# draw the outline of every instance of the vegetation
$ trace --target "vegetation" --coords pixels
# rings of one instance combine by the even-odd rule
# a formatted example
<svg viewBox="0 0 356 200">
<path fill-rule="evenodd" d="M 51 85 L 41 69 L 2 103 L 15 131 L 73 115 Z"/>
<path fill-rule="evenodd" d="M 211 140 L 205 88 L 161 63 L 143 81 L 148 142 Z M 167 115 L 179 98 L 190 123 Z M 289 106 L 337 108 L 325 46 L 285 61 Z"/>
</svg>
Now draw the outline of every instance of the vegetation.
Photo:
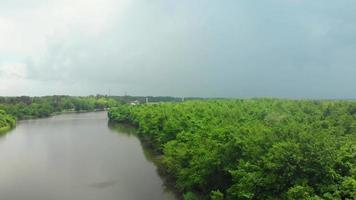
<svg viewBox="0 0 356 200">
<path fill-rule="evenodd" d="M 182 103 L 163 103 L 159 104 L 130 106 L 124 105 L 109 111 L 108 116 L 113 122 L 128 122 L 138 127 L 140 136 L 149 139 L 158 153 L 162 154 L 162 163 L 167 172 L 176 179 L 176 188 L 181 191 L 185 199 L 312 199 L 356 199 L 356 102 L 346 101 L 302 101 L 267 99 L 251 99 L 249 100 L 227 100 L 189 101 Z"/>
<path fill-rule="evenodd" d="M 116 99 L 110 97 L 97 95 L 97 96 L 82 97 L 60 96 L 32 97 L 23 96 L 21 97 L 0 97 L 0 133 L 3 133 L 14 127 L 16 124 L 16 120 L 35 118 L 47 117 L 51 115 L 56 113 L 67 112 L 71 111 L 76 112 L 87 111 L 104 110 L 110 107 L 114 107 L 119 105 L 122 103 Z"/>
<path fill-rule="evenodd" d="M 6 113 L 5 111 L 1 110 L 0 111 L 0 134 L 5 132 L 6 131 L 10 129 L 16 125 L 16 123 L 15 119 L 11 116 L 7 114 Z"/>
<path fill-rule="evenodd" d="M 15 126 L 17 120 L 47 117 L 57 113 L 68 112 L 77 112 L 101 110 L 105 110 L 111 107 L 116 107 L 124 103 L 129 103 L 133 102 L 138 103 L 142 103 L 146 102 L 146 97 L 149 102 L 178 102 L 182 100 L 181 98 L 171 97 L 159 97 L 127 96 L 107 96 L 101 95 L 81 97 L 65 96 L 61 96 L 55 95 L 57 96 L 31 97 L 27 96 L 13 97 L 0 97 L 0 132 L 4 132 Z M 186 98 L 189 99 L 199 99 L 197 98 Z"/>
<path fill-rule="evenodd" d="M 128 103 L 136 101 L 140 103 L 146 103 L 146 99 L 149 102 L 153 103 L 164 102 L 181 102 L 184 100 L 203 100 L 203 98 L 193 97 L 188 97 L 184 98 L 180 97 L 160 96 L 155 97 L 153 96 L 130 96 L 124 95 L 126 96 L 110 96 L 113 98 L 121 102 Z"/>
<path fill-rule="evenodd" d="M 17 119 L 22 120 L 20 119 L 34 118 L 47 117 L 55 113 L 59 113 L 65 111 L 86 111 L 103 110 L 112 107 L 117 106 L 120 102 L 112 98 L 104 96 L 75 97 L 67 96 L 57 96 L 35 97 L 31 97 L 24 96 L 20 97 L 0 97 L 0 109 L 6 111 L 9 115 L 13 116 Z"/>
<path fill-rule="evenodd" d="M 65 96 L 60 96 L 55 96 L 33 97 L 26 96 L 14 97 L 0 97 L 0 109 L 5 111 L 12 116 L 19 120 L 23 119 L 34 118 L 47 117 L 55 113 L 59 113 L 65 111 L 74 111 L 78 112 L 83 111 L 87 111 L 104 110 L 111 107 L 115 107 L 121 104 L 134 102 L 141 103 L 146 103 L 146 97 L 148 101 L 153 103 L 158 102 L 178 102 L 183 100 L 181 98 L 171 97 L 156 97 L 148 96 L 150 97 L 136 96 L 107 96 L 101 95 L 81 97 Z M 186 98 L 189 99 L 199 99 L 197 98 Z"/>
</svg>

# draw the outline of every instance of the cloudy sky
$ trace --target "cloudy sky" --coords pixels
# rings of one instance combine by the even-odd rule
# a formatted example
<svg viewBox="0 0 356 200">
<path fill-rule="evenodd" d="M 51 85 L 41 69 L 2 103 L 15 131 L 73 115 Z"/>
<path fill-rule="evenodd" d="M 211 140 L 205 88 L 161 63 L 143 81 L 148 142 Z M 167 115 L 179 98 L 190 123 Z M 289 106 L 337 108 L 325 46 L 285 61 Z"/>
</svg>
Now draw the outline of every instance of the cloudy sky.
<svg viewBox="0 0 356 200">
<path fill-rule="evenodd" d="M 141 95 L 158 95 L 219 97 L 275 97 L 298 98 L 356 98 L 356 1 L 352 0 L 327 1 L 323 0 L 193 0 L 58 0 L 0 0 L 0 96 L 13 95 L 46 95 L 59 94 L 84 95 L 101 93 Z"/>
</svg>

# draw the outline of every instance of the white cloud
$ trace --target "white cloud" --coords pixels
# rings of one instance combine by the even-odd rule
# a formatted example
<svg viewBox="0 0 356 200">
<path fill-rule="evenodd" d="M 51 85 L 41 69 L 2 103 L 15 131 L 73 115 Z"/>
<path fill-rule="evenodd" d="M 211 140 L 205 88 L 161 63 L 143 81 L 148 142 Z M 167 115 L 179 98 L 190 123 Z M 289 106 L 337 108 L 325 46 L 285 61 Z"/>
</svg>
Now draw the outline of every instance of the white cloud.
<svg viewBox="0 0 356 200">
<path fill-rule="evenodd" d="M 16 90 L 20 91 L 24 91 L 22 89 L 26 86 L 28 82 L 26 79 L 27 73 L 27 69 L 25 64 L 21 63 L 7 63 L 5 64 L 0 64 L 0 94 L 9 94 Z"/>
<path fill-rule="evenodd" d="M 60 93 L 85 95 L 106 92 L 110 89 L 112 94 L 122 94 L 126 91 L 131 94 L 144 95 L 232 96 L 332 97 L 342 97 L 352 93 L 355 82 L 355 57 L 349 52 L 355 52 L 355 1 L 334 1 L 324 5 L 322 0 L 309 1 L 303 0 L 279 0 L 265 1 L 251 0 L 241 1 L 229 0 L 223 3 L 212 0 L 193 1 L 187 0 L 176 1 L 156 0 L 0 0 L 0 64 L 3 68 L 0 83 L 0 95 L 13 94 L 21 95 L 28 94 L 32 95 Z M 318 90 L 310 90 L 312 84 Z"/>
<path fill-rule="evenodd" d="M 112 22 L 113 16 L 124 9 L 126 5 L 126 1 L 104 0 L 78 0 L 74 1 L 66 0 L 60 1 L 48 1 L 41 3 L 36 6 L 19 10 L 15 10 L 12 13 L 0 14 L 0 53 L 6 52 L 7 53 L 19 54 L 25 57 L 34 57 L 37 61 L 45 52 L 49 41 L 60 39 L 70 39 L 72 33 L 95 36 L 108 30 Z"/>
<path fill-rule="evenodd" d="M 114 21 L 117 22 L 117 16 L 124 11 L 128 3 L 128 0 L 68 0 L 54 1 L 56 0 L 42 1 L 32 0 L 33 4 L 29 4 L 21 2 L 14 3 L 5 1 L 0 3 L 0 78 L 0 94 L 5 94 L 12 90 L 17 90 L 25 85 L 34 84 L 33 80 L 29 80 L 27 74 L 27 65 L 29 60 L 35 66 L 43 63 L 48 55 L 50 50 L 55 43 L 75 40 L 79 37 L 90 37 L 93 41 L 102 34 L 109 31 Z M 68 64 L 69 60 L 63 60 L 63 62 Z"/>
<path fill-rule="evenodd" d="M 3 78 L 20 79 L 26 78 L 27 76 L 27 68 L 25 64 L 21 63 L 8 63 L 6 64 L 1 64 L 0 67 L 0 77 Z"/>
</svg>

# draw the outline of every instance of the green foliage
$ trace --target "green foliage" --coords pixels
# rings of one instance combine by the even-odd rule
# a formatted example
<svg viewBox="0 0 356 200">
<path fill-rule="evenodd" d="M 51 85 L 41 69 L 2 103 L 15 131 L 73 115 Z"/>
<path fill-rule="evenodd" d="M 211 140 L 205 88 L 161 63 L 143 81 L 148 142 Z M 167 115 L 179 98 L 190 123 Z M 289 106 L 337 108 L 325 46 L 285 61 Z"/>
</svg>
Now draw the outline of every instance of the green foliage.
<svg viewBox="0 0 356 200">
<path fill-rule="evenodd" d="M 125 105 L 122 105 L 122 106 L 114 108 L 112 108 L 108 114 L 109 119 L 116 122 L 128 122 L 129 120 L 129 106 Z"/>
<path fill-rule="evenodd" d="M 112 98 L 104 96 L 75 97 L 67 96 L 57 96 L 35 97 L 28 97 L 25 96 L 21 97 L 0 97 L 0 109 L 5 110 L 9 114 L 13 116 L 18 119 L 25 119 L 32 118 L 47 117 L 55 113 L 59 113 L 65 111 L 85 111 L 104 110 L 119 105 L 118 101 Z"/>
<path fill-rule="evenodd" d="M 7 114 L 6 113 L 5 111 L 1 110 L 0 111 L 0 133 L 2 133 L 12 128 L 16 125 L 16 120 L 11 116 Z"/>
<path fill-rule="evenodd" d="M 10 129 L 16 125 L 16 120 L 35 118 L 46 117 L 50 116 L 55 113 L 59 113 L 65 111 L 84 111 L 105 110 L 112 107 L 116 107 L 122 103 L 118 100 L 110 97 L 102 96 L 77 97 L 65 96 L 56 96 L 36 97 L 32 97 L 23 96 L 19 97 L 0 97 L 0 133 L 5 132 Z"/>
<path fill-rule="evenodd" d="M 313 197 L 311 196 L 314 192 L 312 188 L 307 186 L 306 186 L 296 185 L 298 186 L 294 186 L 289 189 L 286 195 L 288 200 L 305 199 L 309 199 Z"/>
<path fill-rule="evenodd" d="M 354 177 L 348 177 L 346 178 L 345 178 L 340 187 L 340 195 L 342 199 L 347 199 L 351 200 L 352 199 L 356 199 L 356 181 Z"/>
<path fill-rule="evenodd" d="M 196 194 L 195 194 L 192 192 L 188 192 L 184 194 L 183 197 L 184 200 L 198 200 L 201 198 Z"/>
<path fill-rule="evenodd" d="M 351 199 L 355 197 L 356 157 L 356 103 L 351 101 L 303 101 L 268 99 L 251 99 L 249 100 L 228 100 L 188 101 L 181 103 L 165 103 L 150 105 L 122 106 L 110 110 L 108 115 L 112 121 L 123 122 L 129 122 L 138 127 L 141 136 L 149 139 L 156 150 L 162 154 L 164 167 L 168 173 L 176 179 L 176 187 L 185 194 L 185 199 L 312 199 Z"/>
<path fill-rule="evenodd" d="M 55 113 L 59 113 L 65 111 L 86 111 L 103 110 L 120 105 L 120 102 L 112 98 L 104 96 L 75 97 L 67 96 L 58 96 L 36 97 L 31 97 L 23 96 L 21 97 L 0 97 L 0 133 L 4 132 L 10 129 L 16 125 L 16 120 L 35 118 L 47 117 Z"/>
<path fill-rule="evenodd" d="M 211 191 L 211 192 L 210 196 L 211 200 L 223 200 L 224 198 L 223 192 L 222 194 L 219 190 L 216 191 Z"/>
</svg>

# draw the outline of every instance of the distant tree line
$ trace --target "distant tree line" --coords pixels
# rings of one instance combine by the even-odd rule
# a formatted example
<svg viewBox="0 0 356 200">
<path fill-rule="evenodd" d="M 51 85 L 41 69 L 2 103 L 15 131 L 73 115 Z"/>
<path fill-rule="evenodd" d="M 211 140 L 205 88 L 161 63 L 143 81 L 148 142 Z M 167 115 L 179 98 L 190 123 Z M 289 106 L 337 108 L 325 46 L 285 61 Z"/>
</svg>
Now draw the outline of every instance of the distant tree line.
<svg viewBox="0 0 356 200">
<path fill-rule="evenodd" d="M 79 97 L 67 96 L 56 96 L 34 97 L 23 96 L 21 97 L 0 97 L 0 109 L 19 120 L 23 119 L 32 118 L 47 117 L 55 113 L 59 113 L 65 111 L 86 111 L 103 110 L 112 107 L 116 106 L 121 103 L 113 98 L 102 96 L 96 95 L 98 96 Z"/>
<path fill-rule="evenodd" d="M 120 105 L 122 102 L 110 97 L 99 95 L 95 96 L 82 97 L 62 96 L 56 96 L 34 97 L 23 96 L 19 97 L 0 97 L 0 133 L 4 133 L 15 126 L 17 120 L 46 117 L 50 116 L 56 113 L 67 112 L 71 111 L 73 112 L 88 111 L 103 110 Z"/>
<path fill-rule="evenodd" d="M 157 102 L 181 102 L 187 100 L 202 100 L 206 98 L 192 97 L 180 97 L 162 96 L 110 96 L 113 98 L 121 102 L 128 103 L 132 102 L 137 101 L 140 103 L 146 103 L 146 99 L 150 102 L 154 103 Z"/>
<path fill-rule="evenodd" d="M 249 100 L 225 100 L 191 101 L 180 103 L 167 103 L 135 106 L 123 105 L 110 110 L 108 114 L 111 121 L 118 122 L 128 122 L 138 127 L 139 135 L 149 140 L 156 151 L 162 155 L 162 164 L 167 173 L 175 179 L 177 189 L 182 192 L 185 200 L 204 199 L 220 200 L 225 199 L 256 199 L 260 200 L 277 199 L 307 199 L 311 200 L 324 199 L 328 200 L 339 199 L 356 199 L 356 101 L 320 101 L 264 99 L 251 99 Z"/>
<path fill-rule="evenodd" d="M 0 131 L 3 132 L 14 126 L 17 120 L 46 117 L 50 116 L 55 113 L 60 113 L 66 111 L 75 111 L 73 112 L 88 111 L 103 110 L 120 105 L 124 103 L 129 103 L 133 101 L 137 101 L 141 103 L 145 103 L 148 97 L 150 102 L 182 101 L 180 98 L 170 97 L 160 97 L 120 96 L 94 95 L 82 97 L 60 95 L 53 95 L 55 96 L 32 97 L 27 96 L 9 97 L 0 97 Z"/>
</svg>

